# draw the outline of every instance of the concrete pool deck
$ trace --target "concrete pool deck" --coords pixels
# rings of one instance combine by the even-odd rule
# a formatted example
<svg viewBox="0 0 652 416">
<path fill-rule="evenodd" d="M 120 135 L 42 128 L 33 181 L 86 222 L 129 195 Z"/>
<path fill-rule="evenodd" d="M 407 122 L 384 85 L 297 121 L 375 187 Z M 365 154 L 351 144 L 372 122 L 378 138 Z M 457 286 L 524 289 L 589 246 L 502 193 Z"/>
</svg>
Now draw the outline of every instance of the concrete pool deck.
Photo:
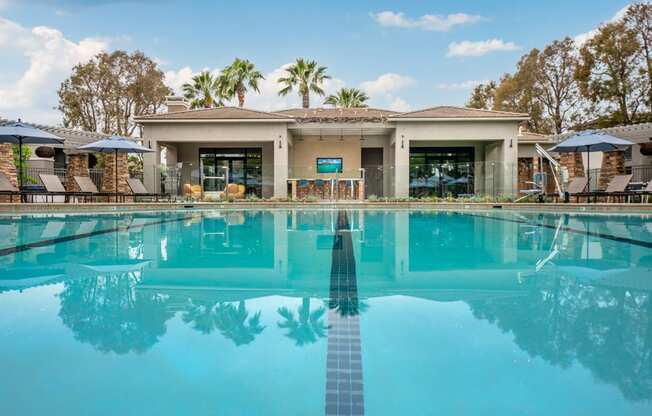
<svg viewBox="0 0 652 416">
<path fill-rule="evenodd" d="M 384 202 L 289 202 L 255 201 L 249 202 L 240 202 L 211 203 L 199 202 L 147 202 L 118 204 L 112 203 L 28 203 L 22 204 L 0 203 L 0 215 L 42 214 L 53 213 L 89 213 L 157 211 L 198 209 L 204 210 L 213 209 L 230 209 L 234 210 L 251 209 L 387 209 L 434 210 L 494 210 L 499 209 L 515 211 L 546 212 L 582 212 L 636 214 L 652 214 L 652 204 L 584 203 L 485 203 L 457 202 L 422 202 L 418 201 Z"/>
</svg>

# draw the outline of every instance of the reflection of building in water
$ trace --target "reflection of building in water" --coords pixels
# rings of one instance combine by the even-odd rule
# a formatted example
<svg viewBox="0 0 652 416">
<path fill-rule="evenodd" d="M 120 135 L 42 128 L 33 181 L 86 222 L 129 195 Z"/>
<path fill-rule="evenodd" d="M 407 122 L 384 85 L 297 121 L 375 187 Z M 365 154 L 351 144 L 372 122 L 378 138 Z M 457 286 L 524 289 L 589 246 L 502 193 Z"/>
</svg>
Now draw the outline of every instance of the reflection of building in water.
<svg viewBox="0 0 652 416">
<path fill-rule="evenodd" d="M 356 260 L 357 290 L 363 298 L 401 295 L 441 302 L 464 301 L 477 319 L 483 319 L 512 334 L 519 348 L 554 365 L 566 367 L 576 362 L 591 370 L 596 378 L 618 386 L 630 400 L 652 399 L 652 250 L 643 244 L 650 239 L 649 220 L 640 216 L 608 216 L 573 215 L 545 216 L 494 212 L 477 214 L 362 211 L 350 211 L 348 230 Z M 167 323 L 175 314 L 198 332 L 222 334 L 238 346 L 254 342 L 266 330 L 260 311 L 251 309 L 250 299 L 279 295 L 303 299 L 301 308 L 274 311 L 276 324 L 297 346 L 323 340 L 331 269 L 337 219 L 337 211 L 298 211 L 213 212 L 182 214 L 179 220 L 160 222 L 160 217 L 85 217 L 63 222 L 58 218 L 45 218 L 10 228 L 0 220 L 11 241 L 35 241 L 130 226 L 126 232 L 112 232 L 36 248 L 0 257 L 0 292 L 63 282 L 60 317 L 78 339 L 100 350 L 121 353 L 147 351 L 164 336 Z"/>
</svg>

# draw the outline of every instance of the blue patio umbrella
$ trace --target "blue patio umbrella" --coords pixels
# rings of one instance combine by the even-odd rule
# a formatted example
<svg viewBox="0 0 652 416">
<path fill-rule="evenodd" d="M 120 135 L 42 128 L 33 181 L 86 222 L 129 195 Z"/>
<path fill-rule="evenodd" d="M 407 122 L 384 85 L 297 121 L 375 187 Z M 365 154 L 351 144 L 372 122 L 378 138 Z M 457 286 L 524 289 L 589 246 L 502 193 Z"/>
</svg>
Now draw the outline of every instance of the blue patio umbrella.
<svg viewBox="0 0 652 416">
<path fill-rule="evenodd" d="M 19 122 L 11 123 L 0 126 L 0 143 L 9 143 L 18 145 L 19 149 L 19 185 L 22 189 L 22 181 L 23 177 L 22 172 L 22 144 L 63 144 L 64 139 L 45 131 L 36 128 L 30 125 L 22 123 L 19 119 Z"/>
<path fill-rule="evenodd" d="M 153 152 L 153 150 L 142 146 L 133 140 L 118 136 L 113 136 L 85 145 L 78 147 L 79 150 L 84 150 L 93 152 L 108 153 L 115 153 L 115 173 L 116 177 L 115 184 L 115 193 L 116 201 L 117 203 L 118 189 L 117 171 L 118 169 L 118 153 L 144 153 Z"/>
<path fill-rule="evenodd" d="M 591 131 L 586 131 L 574 135 L 553 147 L 549 151 L 561 153 L 566 152 L 576 153 L 583 152 L 587 152 L 587 184 L 590 186 L 590 161 L 588 153 L 593 152 L 599 152 L 623 150 L 635 143 L 630 141 L 599 132 Z"/>
</svg>

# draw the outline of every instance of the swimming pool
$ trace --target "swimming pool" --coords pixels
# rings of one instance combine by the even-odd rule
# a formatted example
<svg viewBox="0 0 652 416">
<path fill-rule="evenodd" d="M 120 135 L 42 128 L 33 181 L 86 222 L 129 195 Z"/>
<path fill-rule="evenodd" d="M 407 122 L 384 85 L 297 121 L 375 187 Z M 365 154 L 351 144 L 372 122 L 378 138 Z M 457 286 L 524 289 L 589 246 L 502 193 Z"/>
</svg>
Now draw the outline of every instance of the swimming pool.
<svg viewBox="0 0 652 416">
<path fill-rule="evenodd" d="M 73 414 L 96 415 L 137 414 L 301 415 L 490 414 L 569 415 L 643 415 L 652 411 L 652 217 L 641 215 L 542 214 L 494 211 L 440 212 L 362 210 L 224 210 L 102 215 L 49 215 L 0 218 L 0 415 Z"/>
</svg>

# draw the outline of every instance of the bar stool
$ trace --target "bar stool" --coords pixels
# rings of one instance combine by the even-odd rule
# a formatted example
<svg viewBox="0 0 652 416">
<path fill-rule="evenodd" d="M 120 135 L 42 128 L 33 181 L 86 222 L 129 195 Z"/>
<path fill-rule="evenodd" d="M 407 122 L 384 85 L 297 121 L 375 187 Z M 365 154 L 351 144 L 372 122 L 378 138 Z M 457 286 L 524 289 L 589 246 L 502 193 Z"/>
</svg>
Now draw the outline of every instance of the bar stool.
<svg viewBox="0 0 652 416">
<path fill-rule="evenodd" d="M 315 185 L 315 189 L 316 193 L 319 192 L 320 196 L 321 199 L 325 199 L 324 198 L 325 193 L 324 180 L 320 179 L 315 179 L 314 183 Z"/>
</svg>

